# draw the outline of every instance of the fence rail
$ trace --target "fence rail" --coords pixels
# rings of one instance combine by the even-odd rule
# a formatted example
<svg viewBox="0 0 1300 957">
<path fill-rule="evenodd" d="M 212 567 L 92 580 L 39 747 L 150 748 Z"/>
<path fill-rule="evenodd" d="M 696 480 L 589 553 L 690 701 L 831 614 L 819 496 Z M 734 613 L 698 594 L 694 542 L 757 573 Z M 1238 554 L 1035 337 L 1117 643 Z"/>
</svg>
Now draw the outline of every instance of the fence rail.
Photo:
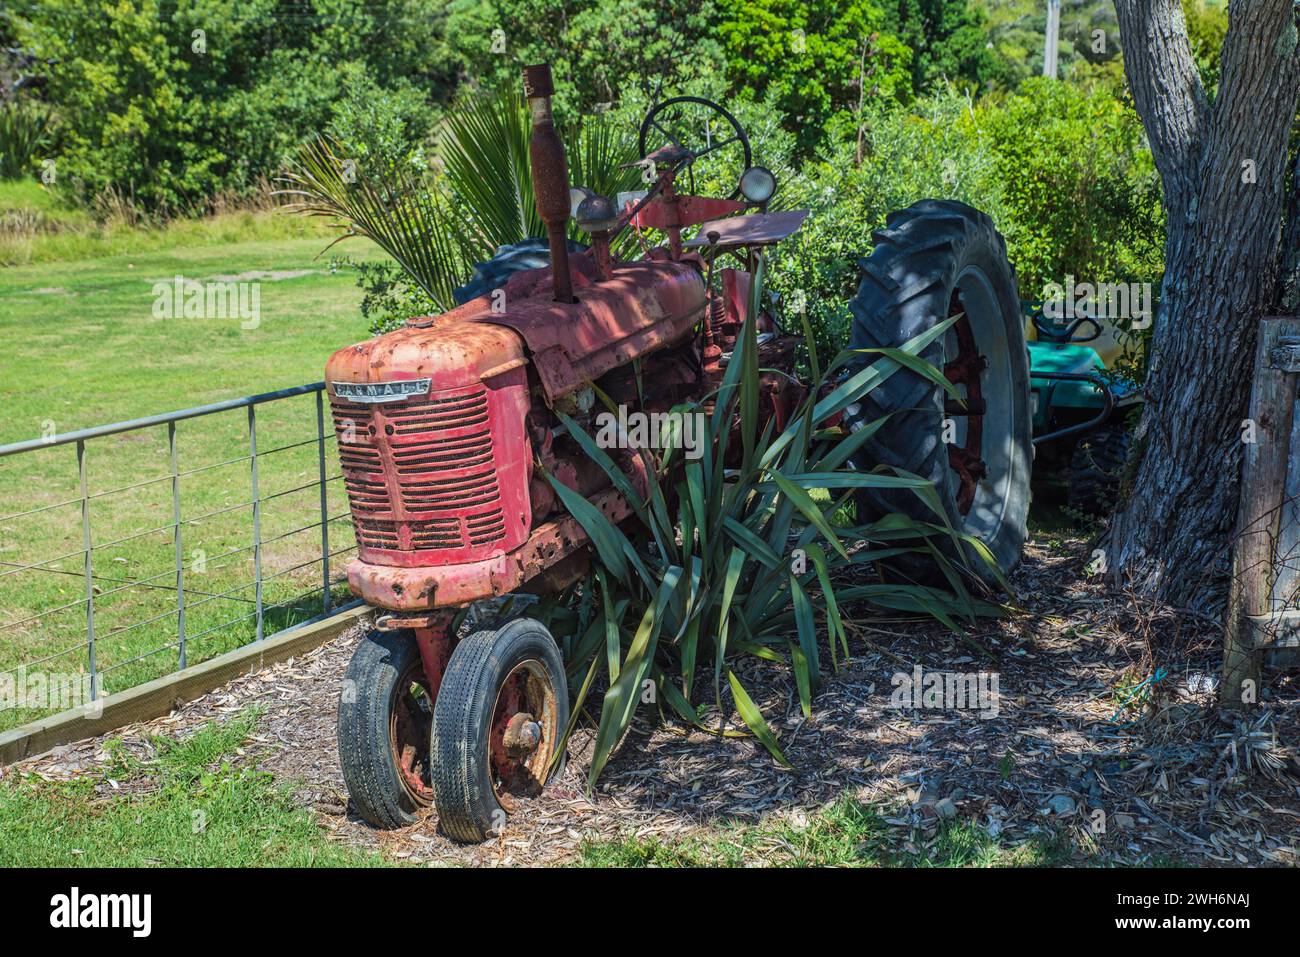
<svg viewBox="0 0 1300 957">
<path fill-rule="evenodd" d="M 0 555 L 0 728 L 9 717 L 59 709 L 38 695 L 14 693 L 15 679 L 60 659 L 74 659 L 93 702 L 105 691 L 105 676 L 120 672 L 113 691 L 159 676 L 158 656 L 172 651 L 176 670 L 305 619 L 327 615 L 347 596 L 334 594 L 344 577 L 333 573 L 332 562 L 356 549 L 344 496 L 334 496 L 339 513 L 330 515 L 330 486 L 343 480 L 327 466 L 336 460 L 326 446 L 337 439 L 327 419 L 323 381 L 291 388 L 0 446 Z M 75 487 L 48 504 L 39 499 L 73 464 L 48 461 L 63 446 L 75 450 Z M 151 467 L 138 446 L 156 442 L 156 430 L 165 430 L 165 446 L 151 449 L 164 463 L 160 474 L 142 477 L 135 470 Z M 215 460 L 183 468 L 182 438 L 188 434 Z M 275 419 L 273 432 L 291 431 L 284 440 L 259 442 L 259 413 Z M 94 483 L 100 461 L 113 480 L 101 490 Z M 113 571 L 117 563 L 146 566 L 147 575 Z M 115 437 L 110 456 L 101 460 L 95 455 Z M 25 473 L 19 463 L 39 459 L 43 464 Z M 237 605 L 245 613 L 226 618 L 226 605 Z M 42 548 L 54 549 L 52 557 L 30 559 Z M 61 583 L 78 580 L 75 599 Z M 29 555 L 10 562 L 8 553 L 28 551 Z M 114 506 L 137 495 L 147 501 Z M 66 616 L 76 614 L 79 625 L 71 629 Z M 268 518 L 287 526 L 268 530 Z M 251 563 L 251 577 L 238 574 Z"/>
</svg>

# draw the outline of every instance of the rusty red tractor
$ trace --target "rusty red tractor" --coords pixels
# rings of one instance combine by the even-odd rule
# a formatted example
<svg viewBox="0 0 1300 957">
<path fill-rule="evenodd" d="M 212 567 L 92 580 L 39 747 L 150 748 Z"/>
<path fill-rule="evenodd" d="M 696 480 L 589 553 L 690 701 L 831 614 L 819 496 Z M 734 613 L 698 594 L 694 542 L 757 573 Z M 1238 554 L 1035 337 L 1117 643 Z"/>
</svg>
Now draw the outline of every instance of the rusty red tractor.
<svg viewBox="0 0 1300 957">
<path fill-rule="evenodd" d="M 749 140 L 730 112 L 706 100 L 682 97 L 656 105 L 640 130 L 648 188 L 622 203 L 568 185 L 564 151 L 552 120 L 549 66 L 523 71 L 532 127 L 530 151 L 537 208 L 548 234 L 550 265 L 522 270 L 443 315 L 411 318 L 405 327 L 337 351 L 328 362 L 326 376 L 358 548 L 346 571 L 352 592 L 380 611 L 375 630 L 362 639 L 347 673 L 338 713 L 341 764 L 356 813 L 378 827 L 404 827 L 435 803 L 441 828 L 452 839 L 478 842 L 497 831 L 520 798 L 538 793 L 562 762 L 555 755 L 569 717 L 565 669 L 558 646 L 541 622 L 524 617 L 462 635 L 452 626 L 458 612 L 477 602 L 518 592 L 553 593 L 579 580 L 589 568 L 589 539 L 544 479 L 545 472 L 582 495 L 616 523 L 633 511 L 563 428 L 556 410 L 585 425 L 593 415 L 593 384 L 629 411 L 655 412 L 710 393 L 718 383 L 749 308 L 749 280 L 757 256 L 801 227 L 805 211 L 768 212 L 777 181 L 766 168 L 751 165 Z M 863 468 L 890 464 L 934 479 L 953 522 L 986 544 L 1004 570 L 1019 556 L 1028 501 L 1029 433 L 1028 372 L 1015 283 L 999 236 L 986 216 L 958 203 L 926 200 L 892 217 L 879 233 L 853 306 L 853 346 L 896 346 L 953 314 L 963 317 L 922 356 L 944 369 L 967 402 L 956 406 L 932 382 L 905 370 L 844 414 L 847 428 L 893 416 L 869 443 Z M 764 415 L 782 418 L 799 404 L 807 387 L 794 378 L 797 339 L 783 332 L 773 308 L 757 316 Z M 702 157 L 732 149 L 744 171 L 731 198 L 708 198 L 677 191 Z M 693 147 L 671 121 L 684 107 L 707 113 L 725 132 Z M 916 497 L 879 494 L 857 501 L 861 521 L 893 511 L 916 512 Z M 627 229 L 666 238 L 633 261 L 616 261 L 614 240 Z M 636 489 L 646 488 L 643 458 L 610 449 Z M 572 253 L 565 235 L 571 215 L 591 240 L 589 251 Z"/>
</svg>

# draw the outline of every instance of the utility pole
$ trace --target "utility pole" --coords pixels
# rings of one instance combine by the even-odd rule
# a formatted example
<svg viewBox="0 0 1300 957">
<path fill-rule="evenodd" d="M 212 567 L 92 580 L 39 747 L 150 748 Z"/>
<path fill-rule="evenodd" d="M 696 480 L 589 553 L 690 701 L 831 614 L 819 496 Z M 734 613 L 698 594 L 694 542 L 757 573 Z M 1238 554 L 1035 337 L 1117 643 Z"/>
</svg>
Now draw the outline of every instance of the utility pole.
<svg viewBox="0 0 1300 957">
<path fill-rule="evenodd" d="M 1058 47 L 1060 20 L 1060 0 L 1048 0 L 1048 10 L 1045 37 L 1045 43 L 1043 73 L 1044 77 L 1057 78 Z"/>
</svg>

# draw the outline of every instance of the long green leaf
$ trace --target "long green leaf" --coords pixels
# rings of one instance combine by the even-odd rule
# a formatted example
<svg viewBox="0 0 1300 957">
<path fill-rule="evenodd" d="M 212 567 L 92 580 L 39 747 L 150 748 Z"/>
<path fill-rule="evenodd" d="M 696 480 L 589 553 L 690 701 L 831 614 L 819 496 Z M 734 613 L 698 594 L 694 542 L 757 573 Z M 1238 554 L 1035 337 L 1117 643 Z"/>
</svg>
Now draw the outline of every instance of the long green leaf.
<svg viewBox="0 0 1300 957">
<path fill-rule="evenodd" d="M 728 678 L 736 708 L 742 719 L 755 736 L 783 766 L 789 767 L 790 763 L 785 757 L 759 709 L 747 693 L 733 672 L 728 670 Z"/>
<path fill-rule="evenodd" d="M 827 521 L 820 508 L 812 499 L 805 490 L 792 483 L 778 472 L 772 470 L 770 474 L 777 485 L 806 519 L 815 526 L 829 544 L 846 560 L 849 556 L 831 525 Z"/>
</svg>

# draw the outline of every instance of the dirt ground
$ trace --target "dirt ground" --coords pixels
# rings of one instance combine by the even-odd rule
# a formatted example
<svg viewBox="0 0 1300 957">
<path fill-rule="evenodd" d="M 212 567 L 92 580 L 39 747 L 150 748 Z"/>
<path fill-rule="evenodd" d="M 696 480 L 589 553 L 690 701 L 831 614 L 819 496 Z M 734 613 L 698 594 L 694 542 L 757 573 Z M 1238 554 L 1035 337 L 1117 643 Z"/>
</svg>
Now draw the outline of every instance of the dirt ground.
<svg viewBox="0 0 1300 957">
<path fill-rule="evenodd" d="M 1039 537 L 1012 579 L 1025 613 L 984 623 L 964 641 L 935 626 L 857 618 L 851 659 L 825 681 L 810 720 L 803 718 L 792 681 L 784 669 L 755 663 L 741 677 L 769 718 L 794 768 L 783 769 L 753 740 L 725 740 L 672 725 L 651 726 L 648 707 L 592 795 L 583 791 L 591 733 L 579 728 L 562 778 L 511 818 L 499 839 L 471 848 L 454 844 L 437 831 L 436 813 L 402 832 L 377 832 L 350 814 L 336 751 L 334 724 L 337 692 L 359 630 L 346 634 L 300 658 L 243 678 L 154 721 L 117 732 L 129 749 L 144 749 L 149 734 L 177 734 L 259 703 L 265 711 L 245 757 L 289 783 L 335 840 L 376 848 L 405 861 L 477 865 L 550 864 L 572 861 L 583 838 L 708 836 L 725 823 L 785 814 L 797 822 L 847 793 L 882 810 L 888 823 L 921 842 L 944 819 L 978 822 L 1005 844 L 1016 844 L 1048 831 L 1066 841 L 1077 863 L 1295 866 L 1300 860 L 1300 691 L 1295 672 L 1270 671 L 1250 726 L 1229 723 L 1214 708 L 1220 640 L 1214 623 L 1109 593 L 1084 567 L 1090 550 L 1083 539 Z M 996 710 L 891 707 L 895 674 L 913 675 L 916 667 L 931 671 L 997 674 Z M 20 765 L 52 778 L 72 777 L 102 756 L 101 738 L 69 746 Z M 1161 679 L 1133 690 L 1157 666 Z"/>
</svg>

